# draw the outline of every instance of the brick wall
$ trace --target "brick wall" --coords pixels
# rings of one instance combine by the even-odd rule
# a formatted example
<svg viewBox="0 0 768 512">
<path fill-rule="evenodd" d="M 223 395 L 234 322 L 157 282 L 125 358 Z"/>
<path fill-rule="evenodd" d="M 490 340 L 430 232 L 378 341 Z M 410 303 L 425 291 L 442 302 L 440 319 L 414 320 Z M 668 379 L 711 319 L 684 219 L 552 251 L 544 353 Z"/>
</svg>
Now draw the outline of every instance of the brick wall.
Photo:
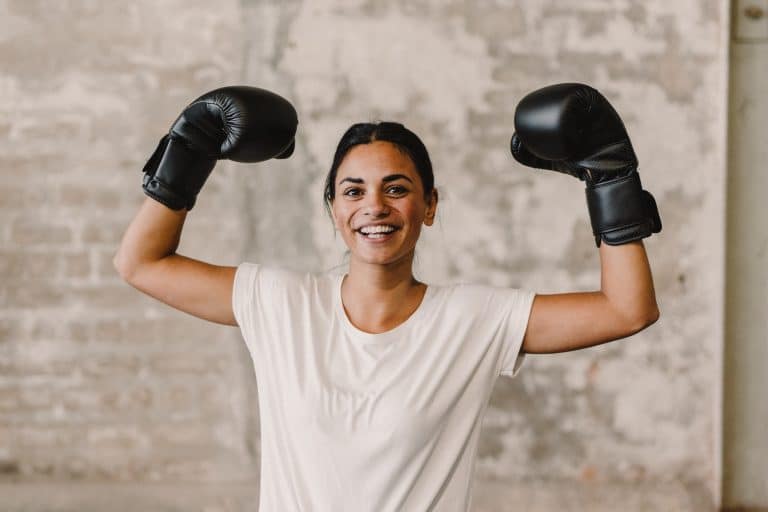
<svg viewBox="0 0 768 512">
<path fill-rule="evenodd" d="M 727 0 L 673 2 L 523 0 L 513 3 L 312 0 L 142 1 L 125 4 L 80 1 L 57 3 L 0 0 L 0 329 L 0 509 L 9 510 L 241 510 L 253 509 L 257 494 L 259 443 L 255 379 L 237 330 L 199 321 L 147 298 L 121 281 L 110 263 L 122 233 L 143 200 L 139 169 L 183 106 L 200 93 L 225 84 L 248 83 L 274 90 L 295 102 L 300 118 L 297 151 L 289 161 L 261 165 L 219 164 L 187 220 L 179 253 L 230 266 L 248 260 L 319 270 L 339 265 L 344 255 L 320 203 L 323 180 L 340 134 L 353 122 L 372 119 L 400 119 L 422 136 L 433 158 L 441 199 L 436 226 L 425 233 L 417 257 L 418 276 L 431 282 L 472 281 L 523 287 L 546 293 L 599 287 L 599 268 L 580 185 L 559 176 L 540 176 L 515 165 L 507 151 L 514 105 L 524 93 L 548 83 L 569 80 L 587 81 L 605 93 L 623 116 L 640 159 L 643 182 L 658 200 L 665 231 L 647 242 L 663 318 L 652 328 L 626 341 L 568 354 L 532 357 L 518 379 L 500 379 L 485 420 L 476 481 L 476 511 L 500 510 L 500 503 L 526 510 L 614 510 L 618 501 L 625 510 L 711 510 L 717 492 L 718 378 L 721 360 L 723 211 Z"/>
<path fill-rule="evenodd" d="M 255 460 L 245 443 L 247 388 L 240 380 L 249 378 L 235 329 L 204 323 L 153 301 L 122 282 L 111 263 L 122 233 L 144 197 L 140 187 L 141 167 L 182 106 L 201 92 L 239 79 L 242 47 L 238 3 L 177 2 L 116 4 L 73 2 L 64 4 L 11 1 L 0 4 L 0 59 L 4 62 L 0 75 L 0 276 L 0 480 L 38 479 L 113 480 L 212 480 L 254 477 Z M 232 214 L 226 175 L 233 170 L 223 164 L 187 224 L 194 226 L 181 246 L 196 256 L 234 265 L 242 251 L 237 220 Z"/>
</svg>

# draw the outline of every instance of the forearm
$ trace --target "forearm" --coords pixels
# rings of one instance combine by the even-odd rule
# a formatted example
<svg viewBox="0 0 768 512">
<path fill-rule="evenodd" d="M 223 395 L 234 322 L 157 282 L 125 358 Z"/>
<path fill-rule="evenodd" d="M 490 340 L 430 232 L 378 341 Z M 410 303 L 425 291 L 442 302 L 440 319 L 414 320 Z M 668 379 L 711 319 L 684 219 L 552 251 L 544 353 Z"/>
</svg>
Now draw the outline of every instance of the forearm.
<svg viewBox="0 0 768 512">
<path fill-rule="evenodd" d="M 180 241 L 181 233 L 187 212 L 186 210 L 174 211 L 152 199 L 147 198 L 126 230 L 113 261 L 115 267 L 124 279 L 128 280 L 137 268 L 143 264 L 154 262 L 166 257 L 175 253 Z"/>
<path fill-rule="evenodd" d="M 654 322 L 660 316 L 656 300 L 651 271 L 646 252 L 642 240 L 614 246 L 604 243 L 600 245 L 601 275 L 601 291 L 606 297 L 611 306 L 619 313 L 631 321 L 646 325 Z"/>
</svg>

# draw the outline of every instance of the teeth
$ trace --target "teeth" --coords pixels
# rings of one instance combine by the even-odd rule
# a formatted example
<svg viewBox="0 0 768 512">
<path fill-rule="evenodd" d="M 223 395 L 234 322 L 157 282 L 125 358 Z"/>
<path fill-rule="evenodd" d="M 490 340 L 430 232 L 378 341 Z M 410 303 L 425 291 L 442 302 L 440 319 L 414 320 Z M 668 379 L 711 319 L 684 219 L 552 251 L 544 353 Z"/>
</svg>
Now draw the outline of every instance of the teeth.
<svg viewBox="0 0 768 512">
<path fill-rule="evenodd" d="M 360 232 L 364 234 L 370 234 L 389 233 L 395 230 L 395 226 L 383 225 L 377 226 L 366 226 L 360 229 Z"/>
</svg>

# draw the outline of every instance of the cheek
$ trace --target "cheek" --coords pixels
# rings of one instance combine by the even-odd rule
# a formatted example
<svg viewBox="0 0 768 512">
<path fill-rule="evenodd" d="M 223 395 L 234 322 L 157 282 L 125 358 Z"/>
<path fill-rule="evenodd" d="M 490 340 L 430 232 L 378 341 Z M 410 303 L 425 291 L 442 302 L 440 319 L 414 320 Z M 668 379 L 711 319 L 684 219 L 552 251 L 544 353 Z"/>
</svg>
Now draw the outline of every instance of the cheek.
<svg viewBox="0 0 768 512">
<path fill-rule="evenodd" d="M 402 213 L 408 218 L 415 224 L 420 225 L 423 220 L 425 219 L 426 209 L 416 204 L 406 206 Z"/>
<path fill-rule="evenodd" d="M 348 212 L 346 212 L 336 204 L 331 210 L 333 221 L 334 227 L 338 230 L 343 230 L 347 223 L 348 217 Z"/>
</svg>

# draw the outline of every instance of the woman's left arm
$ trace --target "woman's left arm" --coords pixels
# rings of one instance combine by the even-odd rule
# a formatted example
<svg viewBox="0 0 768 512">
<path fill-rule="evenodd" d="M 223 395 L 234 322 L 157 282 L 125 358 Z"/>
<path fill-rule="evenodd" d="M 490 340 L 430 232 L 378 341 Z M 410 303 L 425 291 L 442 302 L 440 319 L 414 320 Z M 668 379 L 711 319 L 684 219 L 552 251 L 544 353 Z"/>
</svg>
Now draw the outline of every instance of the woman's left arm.
<svg viewBox="0 0 768 512">
<path fill-rule="evenodd" d="M 653 195 L 643 188 L 637 171 L 638 161 L 625 128 L 617 112 L 597 90 L 584 84 L 564 83 L 545 87 L 528 94 L 519 103 L 515 113 L 515 129 L 510 146 L 513 157 L 520 163 L 531 168 L 560 172 L 578 178 L 586 183 L 586 196 L 592 229 L 601 259 L 601 289 L 595 292 L 537 295 L 532 305 L 522 350 L 529 353 L 550 353 L 574 350 L 626 337 L 654 323 L 659 317 L 650 269 L 642 239 L 661 231 L 661 220 Z"/>
<path fill-rule="evenodd" d="M 537 295 L 534 299 L 522 348 L 525 353 L 551 353 L 575 350 L 630 336 L 654 323 L 660 315 L 656 300 L 650 266 L 642 240 L 613 246 L 602 242 L 599 249 L 601 264 L 601 287 L 600 291 Z"/>
</svg>

